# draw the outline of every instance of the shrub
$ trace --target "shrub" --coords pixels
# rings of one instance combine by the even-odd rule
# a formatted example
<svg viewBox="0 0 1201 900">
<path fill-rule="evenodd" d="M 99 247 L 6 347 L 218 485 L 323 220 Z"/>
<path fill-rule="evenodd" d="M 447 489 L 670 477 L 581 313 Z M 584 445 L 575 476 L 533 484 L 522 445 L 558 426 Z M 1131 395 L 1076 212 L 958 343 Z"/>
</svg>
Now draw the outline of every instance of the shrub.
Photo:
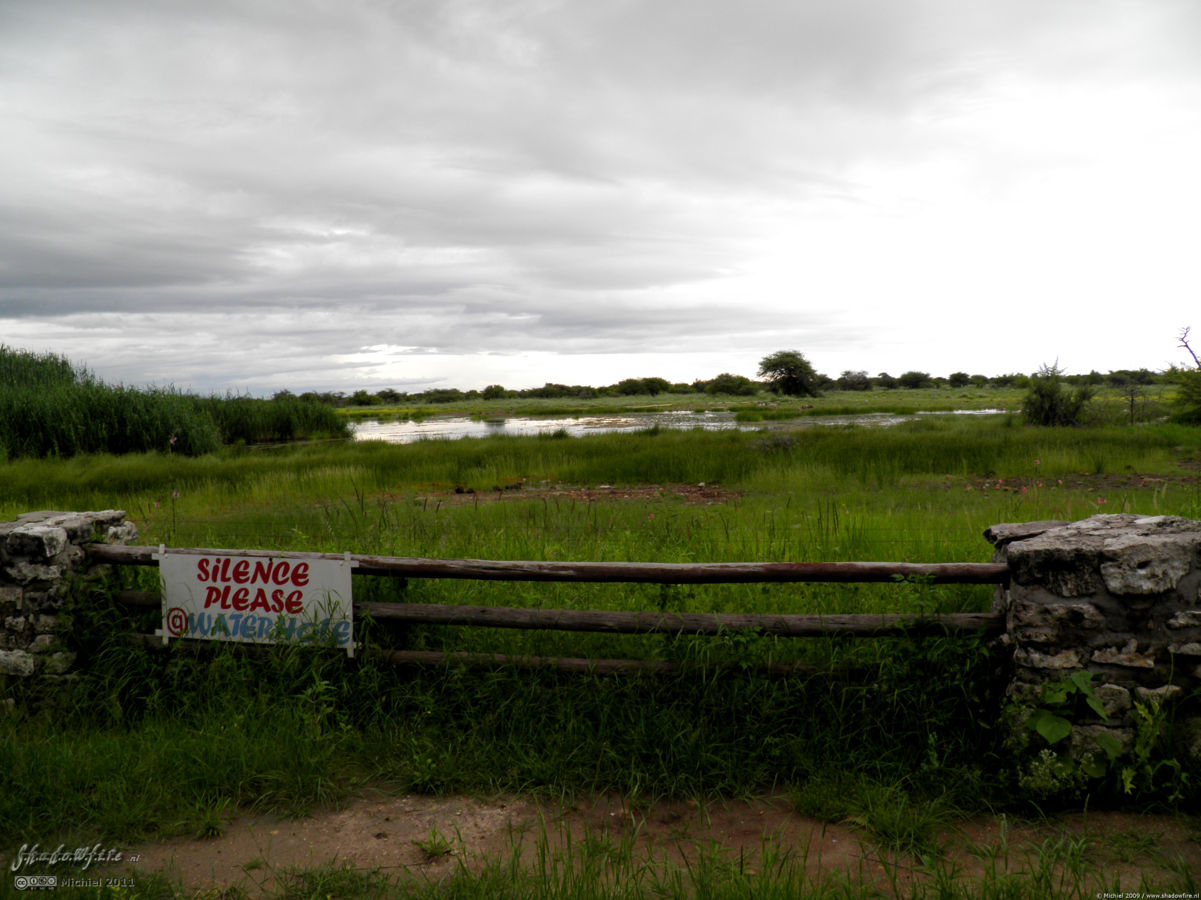
<svg viewBox="0 0 1201 900">
<path fill-rule="evenodd" d="M 855 371 L 849 370 L 845 370 L 837 380 L 837 385 L 840 390 L 860 391 L 866 391 L 871 389 L 871 381 L 866 372 L 862 370 Z"/>
<path fill-rule="evenodd" d="M 1044 366 L 1029 378 L 1028 390 L 1023 401 L 1023 413 L 1027 423 L 1042 426 L 1077 426 L 1082 424 L 1085 409 L 1093 394 L 1092 386 L 1080 385 L 1069 391 L 1063 380 L 1064 374 L 1057 364 Z"/>
<path fill-rule="evenodd" d="M 706 384 L 705 391 L 710 394 L 722 394 L 740 396 L 751 396 L 758 392 L 759 387 L 757 383 L 743 376 L 726 373 L 722 373 Z"/>
<path fill-rule="evenodd" d="M 918 389 L 928 385 L 931 379 L 928 373 L 917 371 L 908 371 L 899 376 L 897 380 L 898 386 L 908 389 Z"/>
</svg>

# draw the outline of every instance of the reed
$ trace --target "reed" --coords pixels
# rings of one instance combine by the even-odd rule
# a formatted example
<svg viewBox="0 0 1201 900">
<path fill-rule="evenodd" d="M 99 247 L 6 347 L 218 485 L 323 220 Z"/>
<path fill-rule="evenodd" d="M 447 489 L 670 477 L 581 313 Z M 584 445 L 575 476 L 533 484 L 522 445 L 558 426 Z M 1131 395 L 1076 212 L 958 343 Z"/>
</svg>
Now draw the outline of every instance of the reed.
<svg viewBox="0 0 1201 900">
<path fill-rule="evenodd" d="M 262 400 L 234 396 L 201 398 L 169 388 L 141 389 L 103 384 L 84 369 L 75 368 L 65 358 L 51 354 L 39 355 L 0 346 L 0 458 L 69 458 L 93 453 L 126 454 L 155 450 L 185 456 L 198 456 L 216 451 L 223 444 L 343 437 L 349 434 L 346 423 L 327 407 L 290 397 Z"/>
</svg>

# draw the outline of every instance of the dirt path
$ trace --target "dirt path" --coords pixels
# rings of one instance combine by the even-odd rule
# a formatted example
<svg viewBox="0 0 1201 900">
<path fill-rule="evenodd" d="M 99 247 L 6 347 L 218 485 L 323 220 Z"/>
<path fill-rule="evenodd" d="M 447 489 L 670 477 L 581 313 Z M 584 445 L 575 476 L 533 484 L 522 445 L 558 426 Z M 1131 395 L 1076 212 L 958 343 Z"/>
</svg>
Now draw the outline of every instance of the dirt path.
<svg viewBox="0 0 1201 900">
<path fill-rule="evenodd" d="M 903 881 L 922 878 L 919 860 L 894 856 L 875 845 L 866 830 L 845 824 L 826 824 L 794 814 L 786 797 L 724 802 L 703 806 L 681 800 L 633 806 L 617 797 L 601 797 L 567 807 L 517 798 L 476 799 L 463 797 L 391 796 L 363 796 L 340 809 L 324 811 L 300 821 L 248 815 L 229 821 L 221 835 L 206 839 L 181 839 L 129 848 L 124 869 L 136 879 L 151 872 L 166 871 L 190 892 L 237 887 L 254 896 L 277 889 L 290 872 L 332 865 L 435 880 L 449 875 L 457 865 L 487 858 L 509 860 L 519 846 L 525 860 L 532 859 L 539 839 L 558 849 L 570 839 L 576 848 L 589 840 L 631 847 L 640 858 L 653 858 L 684 866 L 705 848 L 723 847 L 731 859 L 747 860 L 752 868 L 767 841 L 792 852 L 812 876 L 840 874 L 885 886 L 889 882 L 884 862 L 896 865 Z M 1174 817 L 1090 812 L 1039 823 L 1016 823 L 992 817 L 958 823 L 940 837 L 946 860 L 970 876 L 998 863 L 1014 872 L 1035 871 L 1048 853 L 1069 845 L 1085 854 L 1089 872 L 1111 885 L 1116 878 L 1125 889 L 1138 889 L 1140 882 L 1167 887 L 1179 883 L 1181 869 L 1201 873 L 1201 838 L 1197 825 Z"/>
</svg>

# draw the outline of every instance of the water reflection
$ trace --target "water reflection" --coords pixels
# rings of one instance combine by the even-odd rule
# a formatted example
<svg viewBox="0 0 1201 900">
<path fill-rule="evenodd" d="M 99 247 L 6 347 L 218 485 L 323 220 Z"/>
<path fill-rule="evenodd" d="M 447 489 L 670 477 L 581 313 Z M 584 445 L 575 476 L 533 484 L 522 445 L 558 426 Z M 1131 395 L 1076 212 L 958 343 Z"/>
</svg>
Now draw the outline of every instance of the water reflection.
<svg viewBox="0 0 1201 900">
<path fill-rule="evenodd" d="M 355 438 L 361 440 L 379 440 L 395 443 L 410 443 L 421 440 L 442 439 L 446 440 L 497 435 L 527 436 L 562 432 L 569 436 L 642 430 L 654 427 L 680 429 L 701 428 L 707 430 L 793 430 L 798 428 L 842 425 L 887 426 L 929 415 L 983 415 L 1001 412 L 995 409 L 986 409 L 910 415 L 880 413 L 828 416 L 814 416 L 770 422 L 736 422 L 733 413 L 726 411 L 677 411 L 567 417 L 505 417 L 474 418 L 454 416 L 434 416 L 420 420 L 386 421 L 366 420 L 352 424 Z"/>
</svg>

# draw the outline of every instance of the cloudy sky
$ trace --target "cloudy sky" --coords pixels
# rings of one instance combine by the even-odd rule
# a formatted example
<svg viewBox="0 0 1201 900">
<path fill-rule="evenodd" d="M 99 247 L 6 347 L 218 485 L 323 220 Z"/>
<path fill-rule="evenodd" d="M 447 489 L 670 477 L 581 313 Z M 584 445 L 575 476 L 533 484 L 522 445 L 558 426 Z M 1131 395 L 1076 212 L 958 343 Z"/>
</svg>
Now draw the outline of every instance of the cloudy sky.
<svg viewBox="0 0 1201 900">
<path fill-rule="evenodd" d="M 1056 360 L 1070 372 L 1184 363 L 1175 340 L 1201 317 L 1201 2 L 1186 0 L 206 0 L 1 0 L 0 10 L 0 344 L 67 355 L 108 381 L 218 391 L 535 386 L 547 381 L 600 384 L 649 374 L 683 382 L 728 371 L 754 377 L 759 359 L 776 349 L 800 349 L 820 371 L 1028 372 Z"/>
</svg>

